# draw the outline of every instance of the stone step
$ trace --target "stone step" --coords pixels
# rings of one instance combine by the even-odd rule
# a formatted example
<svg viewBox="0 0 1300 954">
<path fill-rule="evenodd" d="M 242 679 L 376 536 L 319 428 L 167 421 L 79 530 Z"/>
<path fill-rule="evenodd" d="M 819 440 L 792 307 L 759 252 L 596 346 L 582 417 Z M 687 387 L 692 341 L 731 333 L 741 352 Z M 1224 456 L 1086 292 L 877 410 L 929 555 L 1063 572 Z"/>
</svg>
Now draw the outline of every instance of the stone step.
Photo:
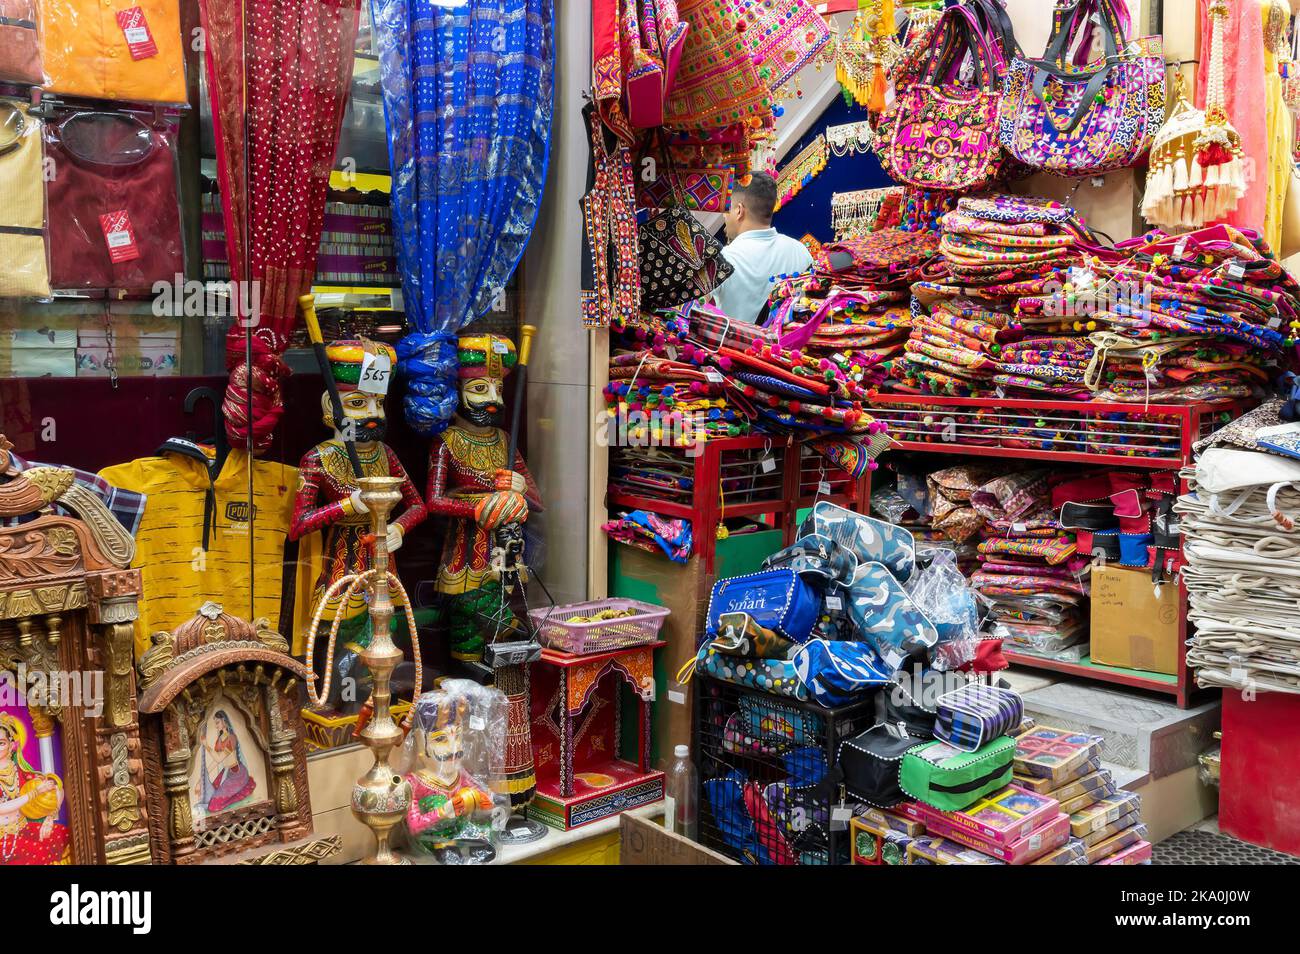
<svg viewBox="0 0 1300 954">
<path fill-rule="evenodd" d="M 1171 702 L 1135 691 L 1063 681 L 1042 685 L 1022 692 L 1026 713 L 1038 724 L 1094 734 L 1104 738 L 1103 759 L 1114 766 L 1135 772 L 1134 779 L 1158 780 L 1196 765 L 1198 755 L 1213 744 L 1213 733 L 1220 725 L 1220 703 L 1216 700 L 1184 711 Z"/>
<path fill-rule="evenodd" d="M 1130 791 L 1138 791 L 1148 784 L 1152 778 L 1149 771 L 1137 769 L 1107 761 L 1102 759 L 1102 768 L 1109 771 L 1118 789 Z"/>
</svg>

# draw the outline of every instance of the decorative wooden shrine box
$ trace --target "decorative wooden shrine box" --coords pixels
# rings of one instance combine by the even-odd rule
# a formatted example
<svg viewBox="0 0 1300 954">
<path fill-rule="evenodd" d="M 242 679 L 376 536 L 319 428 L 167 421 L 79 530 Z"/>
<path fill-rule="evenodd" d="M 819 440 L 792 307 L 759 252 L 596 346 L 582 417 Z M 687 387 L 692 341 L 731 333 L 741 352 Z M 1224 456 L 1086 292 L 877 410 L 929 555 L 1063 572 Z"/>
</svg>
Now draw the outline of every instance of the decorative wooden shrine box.
<svg viewBox="0 0 1300 954">
<path fill-rule="evenodd" d="M 72 470 L 42 466 L 18 472 L 0 435 L 0 670 L 0 804 L 0 864 L 149 864 L 148 816 L 135 697 L 132 636 L 140 589 L 139 572 L 129 569 L 135 542 L 95 494 L 75 481 Z"/>
<path fill-rule="evenodd" d="M 604 653 L 579 656 L 547 648 L 532 668 L 532 735 L 537 788 L 528 815 L 561 830 L 573 829 L 664 798 L 665 775 L 648 767 L 654 688 L 654 650 L 666 644 L 661 641 Z M 624 725 L 624 686 L 629 687 L 635 725 Z"/>
<path fill-rule="evenodd" d="M 155 863 L 313 864 L 340 851 L 339 836 L 313 838 L 298 680 L 308 678 L 308 668 L 288 655 L 288 644 L 263 618 L 251 623 L 225 613 L 220 605 L 209 602 L 191 619 L 173 631 L 157 633 L 138 665 L 146 786 L 151 806 L 150 837 Z"/>
</svg>

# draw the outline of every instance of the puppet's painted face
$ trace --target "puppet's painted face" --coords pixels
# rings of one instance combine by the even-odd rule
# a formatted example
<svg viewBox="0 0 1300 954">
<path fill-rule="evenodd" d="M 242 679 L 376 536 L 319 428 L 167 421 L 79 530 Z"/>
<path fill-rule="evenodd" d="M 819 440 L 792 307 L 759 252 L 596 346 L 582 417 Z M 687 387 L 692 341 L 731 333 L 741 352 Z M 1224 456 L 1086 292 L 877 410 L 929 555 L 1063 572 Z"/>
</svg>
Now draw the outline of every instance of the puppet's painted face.
<svg viewBox="0 0 1300 954">
<path fill-rule="evenodd" d="M 462 728 L 461 724 L 453 724 L 429 731 L 426 737 L 426 754 L 444 772 L 450 766 L 458 765 L 464 756 L 462 740 Z"/>
<path fill-rule="evenodd" d="M 386 436 L 386 415 L 383 396 L 355 390 L 339 392 L 345 419 L 344 427 L 340 435 L 343 439 L 365 444 L 383 441 Z M 328 393 L 322 395 L 322 409 L 325 423 L 329 427 L 335 427 Z"/>
<path fill-rule="evenodd" d="M 502 381 L 489 377 L 466 378 L 461 384 L 461 407 L 463 416 L 474 425 L 484 427 L 495 424 L 502 410 Z"/>
</svg>

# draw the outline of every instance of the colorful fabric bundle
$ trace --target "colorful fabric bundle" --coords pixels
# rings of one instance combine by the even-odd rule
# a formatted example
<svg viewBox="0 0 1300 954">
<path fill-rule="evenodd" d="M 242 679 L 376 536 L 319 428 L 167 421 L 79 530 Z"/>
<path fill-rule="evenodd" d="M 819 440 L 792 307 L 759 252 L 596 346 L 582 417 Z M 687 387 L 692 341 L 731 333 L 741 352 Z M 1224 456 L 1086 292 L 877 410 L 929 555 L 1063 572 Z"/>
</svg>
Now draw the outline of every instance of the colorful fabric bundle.
<svg viewBox="0 0 1300 954">
<path fill-rule="evenodd" d="M 1157 230 L 1119 246 L 1127 258 L 1119 263 L 1090 258 L 1085 267 L 1105 295 L 1084 327 L 1094 350 L 1084 380 L 1096 398 L 1124 402 L 1183 403 L 1260 395 L 1300 323 L 1300 286 L 1282 269 L 1258 234 L 1225 226 L 1215 226 L 1174 237 Z"/>
<path fill-rule="evenodd" d="M 1077 556 L 1075 538 L 1063 529 L 1052 509 L 1052 480 L 1045 471 L 1015 471 L 992 478 L 970 493 L 971 505 L 983 521 L 978 549 L 981 566 L 971 577 L 971 583 L 990 606 L 986 625 L 989 635 L 1002 640 L 1006 650 L 1033 651 L 1047 642 L 1057 650 L 1074 646 L 1087 635 L 1083 624 L 1087 586 L 1081 574 L 1087 562 Z"/>
<path fill-rule="evenodd" d="M 675 562 L 686 563 L 692 552 L 692 527 L 687 520 L 665 518 L 650 512 L 638 510 L 622 514 L 616 519 L 603 524 L 602 529 L 611 539 L 654 553 L 662 552 Z"/>
</svg>

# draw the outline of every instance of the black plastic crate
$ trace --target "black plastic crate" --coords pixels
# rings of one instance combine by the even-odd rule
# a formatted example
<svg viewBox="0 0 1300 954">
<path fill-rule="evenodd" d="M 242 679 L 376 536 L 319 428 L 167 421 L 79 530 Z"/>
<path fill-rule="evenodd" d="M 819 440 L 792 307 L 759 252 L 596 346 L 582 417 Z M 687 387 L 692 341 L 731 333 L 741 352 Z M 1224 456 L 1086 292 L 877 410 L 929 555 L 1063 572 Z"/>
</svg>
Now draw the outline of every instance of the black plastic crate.
<svg viewBox="0 0 1300 954">
<path fill-rule="evenodd" d="M 832 809 L 841 804 L 842 792 L 835 780 L 836 753 L 841 740 L 869 729 L 874 722 L 874 703 L 870 696 L 852 705 L 833 709 L 743 687 L 698 673 L 694 701 L 693 737 L 699 770 L 699 842 L 745 864 L 848 864 L 850 840 L 846 822 L 832 823 Z"/>
</svg>

